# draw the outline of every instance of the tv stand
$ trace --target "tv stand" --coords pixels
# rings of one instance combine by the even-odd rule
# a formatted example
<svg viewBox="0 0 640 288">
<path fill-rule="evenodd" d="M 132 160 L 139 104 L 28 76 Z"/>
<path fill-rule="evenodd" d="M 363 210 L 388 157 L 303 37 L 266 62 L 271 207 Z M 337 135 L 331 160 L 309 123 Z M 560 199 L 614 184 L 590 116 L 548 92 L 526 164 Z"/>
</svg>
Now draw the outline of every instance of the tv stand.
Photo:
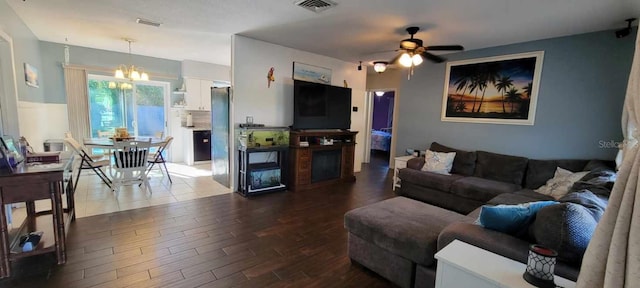
<svg viewBox="0 0 640 288">
<path fill-rule="evenodd" d="M 290 131 L 290 149 L 289 190 L 293 191 L 306 190 L 342 182 L 350 182 L 355 181 L 354 171 L 355 137 L 358 132 L 354 131 L 330 130 L 307 130 L 303 131 Z M 324 141 L 324 139 L 334 141 Z M 327 144 L 327 142 L 332 142 L 332 144 Z M 300 144 L 305 142 L 308 144 Z"/>
</svg>

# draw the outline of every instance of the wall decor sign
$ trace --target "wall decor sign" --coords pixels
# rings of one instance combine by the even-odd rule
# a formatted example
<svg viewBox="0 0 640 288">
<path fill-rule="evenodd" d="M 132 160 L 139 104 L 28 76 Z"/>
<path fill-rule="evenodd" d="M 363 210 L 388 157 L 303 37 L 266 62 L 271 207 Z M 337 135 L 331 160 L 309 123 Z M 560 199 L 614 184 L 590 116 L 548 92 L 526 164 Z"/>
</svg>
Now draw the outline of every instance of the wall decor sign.
<svg viewBox="0 0 640 288">
<path fill-rule="evenodd" d="M 293 79 L 325 84 L 331 84 L 331 78 L 332 70 L 327 68 L 306 64 L 298 62 L 293 62 Z"/>
<path fill-rule="evenodd" d="M 448 62 L 446 66 L 445 82 L 441 117 L 441 121 L 503 124 L 526 125 L 534 125 L 539 83 L 541 75 L 544 51 L 531 52 L 467 60 Z"/>
<path fill-rule="evenodd" d="M 24 63 L 24 67 L 25 79 L 27 85 L 33 87 L 37 88 L 39 87 L 38 74 L 38 69 L 33 66 L 27 63 Z"/>
</svg>

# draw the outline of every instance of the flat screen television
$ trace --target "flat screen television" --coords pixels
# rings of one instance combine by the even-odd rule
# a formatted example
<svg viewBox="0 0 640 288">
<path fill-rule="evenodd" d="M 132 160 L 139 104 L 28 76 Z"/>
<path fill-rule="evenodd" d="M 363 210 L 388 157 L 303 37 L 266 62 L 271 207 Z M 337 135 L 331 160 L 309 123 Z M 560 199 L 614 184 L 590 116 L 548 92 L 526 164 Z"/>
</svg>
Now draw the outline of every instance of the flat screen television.
<svg viewBox="0 0 640 288">
<path fill-rule="evenodd" d="M 322 84 L 298 80 L 294 80 L 294 118 L 293 129 L 349 129 L 351 125 L 351 89 L 347 88 Z"/>
</svg>

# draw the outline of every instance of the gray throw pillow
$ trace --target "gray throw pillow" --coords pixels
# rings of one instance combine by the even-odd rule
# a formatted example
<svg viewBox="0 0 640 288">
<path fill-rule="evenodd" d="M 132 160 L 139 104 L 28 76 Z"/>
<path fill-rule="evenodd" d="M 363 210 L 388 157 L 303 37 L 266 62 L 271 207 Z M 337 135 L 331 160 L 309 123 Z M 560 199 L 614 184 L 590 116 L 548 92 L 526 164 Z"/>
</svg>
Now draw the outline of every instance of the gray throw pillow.
<svg viewBox="0 0 640 288">
<path fill-rule="evenodd" d="M 593 216 L 589 209 L 581 205 L 573 203 L 567 202 L 545 207 L 539 210 L 534 221 L 529 228 L 530 233 L 535 242 L 553 249 L 557 251 L 559 260 L 578 266 L 581 262 L 584 254 L 598 222 Z"/>
</svg>

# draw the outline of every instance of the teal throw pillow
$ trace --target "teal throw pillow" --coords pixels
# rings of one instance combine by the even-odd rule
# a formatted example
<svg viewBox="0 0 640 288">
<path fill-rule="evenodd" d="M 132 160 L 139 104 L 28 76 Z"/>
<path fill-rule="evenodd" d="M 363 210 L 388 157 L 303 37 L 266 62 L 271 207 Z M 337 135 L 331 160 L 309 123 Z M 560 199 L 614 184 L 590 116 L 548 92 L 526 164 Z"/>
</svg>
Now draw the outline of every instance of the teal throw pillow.
<svg viewBox="0 0 640 288">
<path fill-rule="evenodd" d="M 482 206 L 480 214 L 477 223 L 485 228 L 510 234 L 514 234 L 527 228 L 527 227 L 533 220 L 536 214 L 541 208 L 559 203 L 555 201 L 540 201 L 514 205 L 502 205 L 492 206 L 486 205 Z"/>
</svg>

